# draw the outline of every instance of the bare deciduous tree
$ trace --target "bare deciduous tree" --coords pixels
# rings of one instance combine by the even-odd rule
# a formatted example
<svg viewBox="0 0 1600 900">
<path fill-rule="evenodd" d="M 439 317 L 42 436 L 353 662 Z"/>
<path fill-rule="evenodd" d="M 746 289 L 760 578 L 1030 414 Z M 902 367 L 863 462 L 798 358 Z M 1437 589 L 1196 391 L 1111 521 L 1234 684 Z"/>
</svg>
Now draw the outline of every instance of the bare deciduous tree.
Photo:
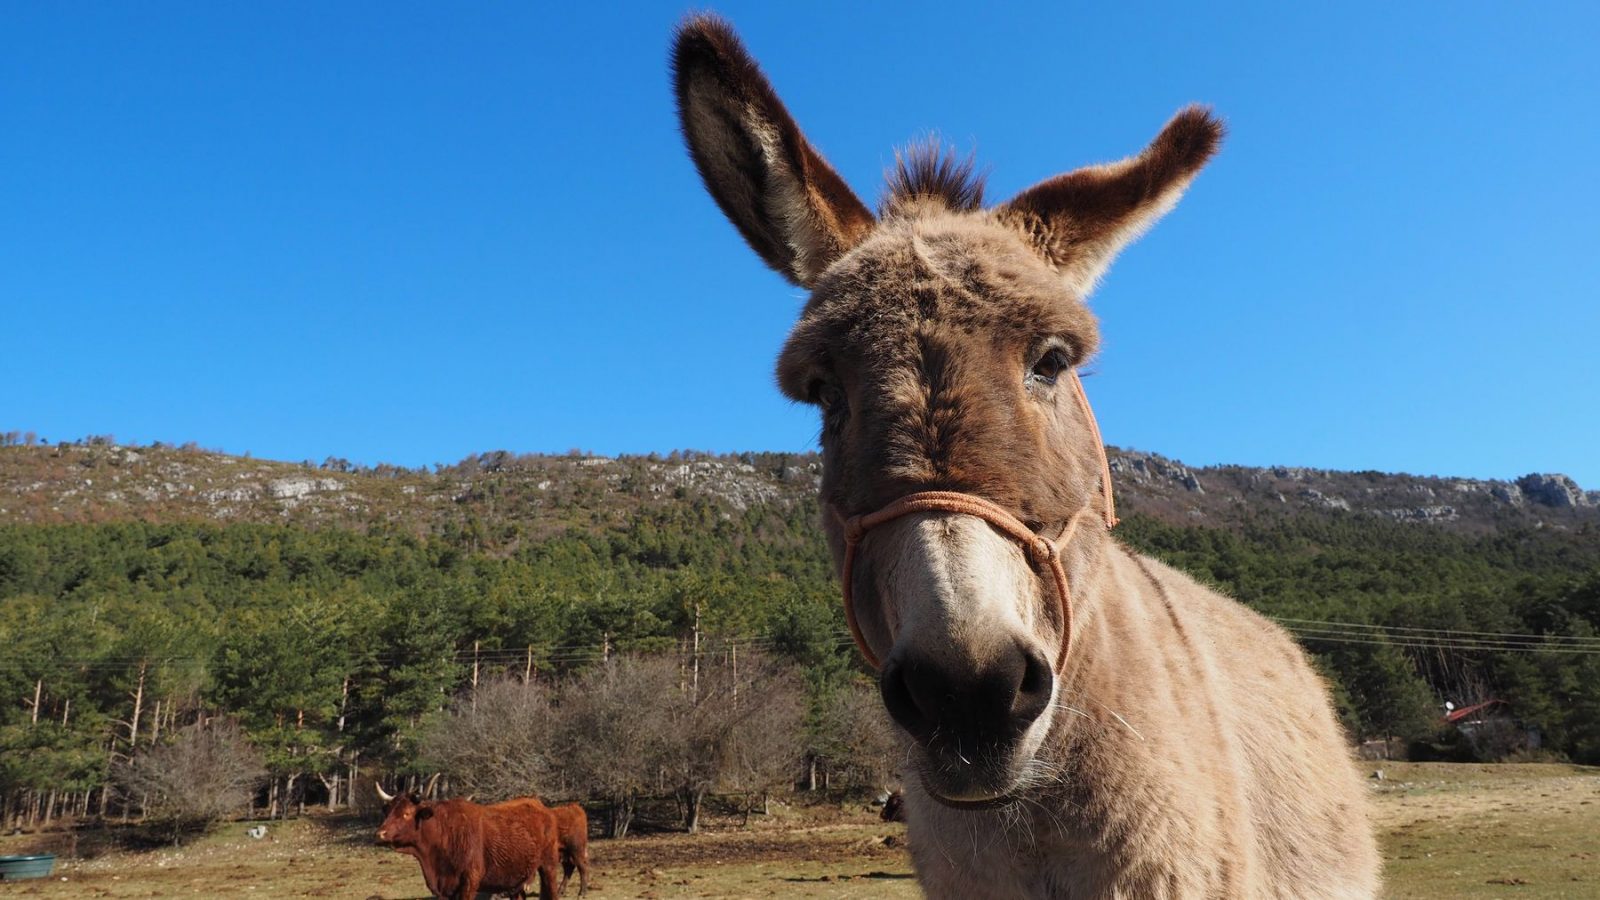
<svg viewBox="0 0 1600 900">
<path fill-rule="evenodd" d="M 421 745 L 425 765 L 449 775 L 456 792 L 473 794 L 479 800 L 497 800 L 530 793 L 553 797 L 592 797 L 608 803 L 607 832 L 615 838 L 627 835 L 639 798 L 669 789 L 679 801 L 685 830 L 696 832 L 705 796 L 713 790 L 738 791 L 753 799 L 794 778 L 804 705 L 796 676 L 772 660 L 749 653 L 736 668 L 730 659 L 701 661 L 697 683 L 675 657 L 617 657 L 554 690 L 512 679 L 487 683 L 428 734 Z"/>
<path fill-rule="evenodd" d="M 753 658 L 748 666 L 750 675 L 739 696 L 740 705 L 749 704 L 746 714 L 733 733 L 725 778 L 727 788 L 747 793 L 745 813 L 748 818 L 751 800 L 760 797 L 763 813 L 767 812 L 767 799 L 773 789 L 793 783 L 803 751 L 801 732 L 804 724 L 805 700 L 798 679 L 792 671 L 778 667 L 767 660 Z"/>
<path fill-rule="evenodd" d="M 146 819 L 169 830 L 175 845 L 185 832 L 209 827 L 219 819 L 243 809 L 266 774 L 261 758 L 234 722 L 225 720 L 198 723 L 178 730 L 171 741 L 146 748 L 118 767 L 115 774 L 118 785 L 128 798 L 143 798 Z"/>
<path fill-rule="evenodd" d="M 709 792 L 722 787 L 741 791 L 740 775 L 770 777 L 785 765 L 782 742 L 797 748 L 800 705 L 792 677 L 775 663 L 760 656 L 747 656 L 737 668 L 727 659 L 698 665 L 698 688 L 680 687 L 661 700 L 659 768 L 679 800 L 683 827 L 689 834 L 697 832 L 703 801 Z"/>
<path fill-rule="evenodd" d="M 851 683 L 832 694 L 812 724 L 811 751 L 814 765 L 821 763 L 829 777 L 827 782 L 879 790 L 892 786 L 898 779 L 899 768 L 905 754 L 905 745 L 897 737 L 898 731 L 887 723 L 882 703 L 874 686 L 863 683 Z"/>
<path fill-rule="evenodd" d="M 423 739 L 420 750 L 424 766 L 445 773 L 457 793 L 468 794 L 483 803 L 532 794 L 564 793 L 551 759 L 554 719 L 549 695 L 544 685 L 507 678 L 480 684 L 472 697 L 458 701 L 453 715 L 435 725 Z"/>
<path fill-rule="evenodd" d="M 581 791 L 609 803 L 607 830 L 610 837 L 626 837 L 639 796 L 648 792 L 655 783 L 664 737 L 670 730 L 667 720 L 668 706 L 681 695 L 677 664 L 669 658 L 618 656 L 564 685 L 558 695 L 559 713 L 554 734 L 555 755 L 563 771 Z"/>
</svg>

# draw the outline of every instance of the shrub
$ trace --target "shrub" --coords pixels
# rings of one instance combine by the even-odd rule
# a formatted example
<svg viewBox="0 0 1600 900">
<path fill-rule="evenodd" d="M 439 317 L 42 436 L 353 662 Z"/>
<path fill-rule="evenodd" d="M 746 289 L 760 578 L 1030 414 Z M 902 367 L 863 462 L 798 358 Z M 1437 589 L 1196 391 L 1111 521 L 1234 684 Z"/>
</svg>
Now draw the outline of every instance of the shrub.
<svg viewBox="0 0 1600 900">
<path fill-rule="evenodd" d="M 146 748 L 119 766 L 115 774 L 118 786 L 129 799 L 141 802 L 148 823 L 159 828 L 177 844 L 185 833 L 207 829 L 225 816 L 245 810 L 258 784 L 267 776 L 260 757 L 232 720 L 203 721 L 179 730 L 171 741 Z"/>
</svg>

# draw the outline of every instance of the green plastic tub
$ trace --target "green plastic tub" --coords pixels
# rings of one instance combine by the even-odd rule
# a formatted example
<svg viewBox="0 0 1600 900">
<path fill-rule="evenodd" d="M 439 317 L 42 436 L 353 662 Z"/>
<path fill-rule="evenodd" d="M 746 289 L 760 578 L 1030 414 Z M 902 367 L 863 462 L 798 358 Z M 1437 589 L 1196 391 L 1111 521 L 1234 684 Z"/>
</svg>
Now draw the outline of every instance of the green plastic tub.
<svg viewBox="0 0 1600 900">
<path fill-rule="evenodd" d="M 57 858 L 52 853 L 43 855 L 19 856 L 0 856 L 0 882 L 49 877 L 52 873 Z"/>
</svg>

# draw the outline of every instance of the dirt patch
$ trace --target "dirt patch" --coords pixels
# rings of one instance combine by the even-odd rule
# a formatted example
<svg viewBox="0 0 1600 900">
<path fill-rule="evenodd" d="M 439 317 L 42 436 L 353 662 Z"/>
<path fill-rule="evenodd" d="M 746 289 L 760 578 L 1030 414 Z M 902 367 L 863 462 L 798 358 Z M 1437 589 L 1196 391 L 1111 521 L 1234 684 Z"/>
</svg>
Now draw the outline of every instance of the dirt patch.
<svg viewBox="0 0 1600 900">
<path fill-rule="evenodd" d="M 876 858 L 901 858 L 904 854 L 903 828 L 899 826 L 870 827 L 844 825 L 831 828 L 813 829 L 801 834 L 743 835 L 732 834 L 659 836 L 616 842 L 593 842 L 592 855 L 616 866 L 676 866 L 804 859 L 823 860 L 850 857 L 868 860 Z"/>
</svg>

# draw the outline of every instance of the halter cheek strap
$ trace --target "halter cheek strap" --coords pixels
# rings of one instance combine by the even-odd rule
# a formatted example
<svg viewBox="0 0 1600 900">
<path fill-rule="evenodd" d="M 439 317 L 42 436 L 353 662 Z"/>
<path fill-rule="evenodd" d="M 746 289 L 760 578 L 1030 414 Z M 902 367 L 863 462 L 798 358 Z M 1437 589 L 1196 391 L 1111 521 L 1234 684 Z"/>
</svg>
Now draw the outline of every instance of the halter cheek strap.
<svg viewBox="0 0 1600 900">
<path fill-rule="evenodd" d="M 875 669 L 881 668 L 881 662 L 863 637 L 858 624 L 853 596 L 853 567 L 860 543 L 871 529 L 909 514 L 921 512 L 941 512 L 978 517 L 1009 538 L 1020 544 L 1032 563 L 1047 570 L 1060 605 L 1063 635 L 1054 670 L 1059 672 L 1065 663 L 1072 636 L 1073 615 L 1071 589 L 1062 560 L 1063 553 L 1070 543 L 1081 520 L 1093 511 L 1093 504 L 1086 504 L 1070 517 L 1060 537 L 1052 541 L 1036 533 L 1004 507 L 976 495 L 947 491 L 925 491 L 906 495 L 869 514 L 845 517 L 834 511 L 843 522 L 845 546 L 842 577 L 842 592 L 847 622 L 853 639 L 868 664 Z M 1070 374 L 1076 397 L 1088 423 L 1100 456 L 1104 522 L 1108 529 L 1117 524 L 1109 464 L 1095 418 L 1077 373 L 1074 369 Z"/>
</svg>

